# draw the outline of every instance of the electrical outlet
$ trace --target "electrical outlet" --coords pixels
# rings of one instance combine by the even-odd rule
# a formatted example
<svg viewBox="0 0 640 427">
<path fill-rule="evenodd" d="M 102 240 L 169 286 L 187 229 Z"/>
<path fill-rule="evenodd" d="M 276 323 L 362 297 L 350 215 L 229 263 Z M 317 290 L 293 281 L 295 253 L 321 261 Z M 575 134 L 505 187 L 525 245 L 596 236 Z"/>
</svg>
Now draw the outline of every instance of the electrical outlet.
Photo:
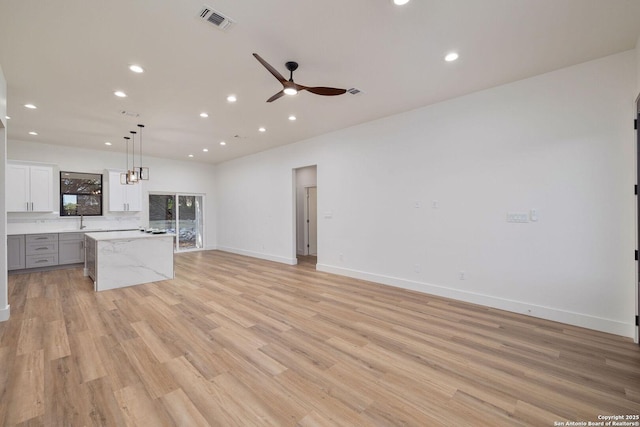
<svg viewBox="0 0 640 427">
<path fill-rule="evenodd" d="M 466 280 L 466 272 L 464 271 L 460 271 L 459 274 L 459 280 Z"/>
<path fill-rule="evenodd" d="M 439 207 L 439 201 L 435 200 L 433 200 L 432 203 L 432 208 L 434 209 L 438 209 Z"/>
<path fill-rule="evenodd" d="M 414 272 L 416 273 L 420 273 L 420 268 L 419 264 L 415 264 L 414 267 Z"/>
<path fill-rule="evenodd" d="M 343 253 L 339 253 L 339 259 L 341 262 L 344 261 Z"/>
<path fill-rule="evenodd" d="M 419 201 L 415 201 L 414 204 L 414 206 L 416 209 L 421 208 L 421 202 Z"/>
</svg>

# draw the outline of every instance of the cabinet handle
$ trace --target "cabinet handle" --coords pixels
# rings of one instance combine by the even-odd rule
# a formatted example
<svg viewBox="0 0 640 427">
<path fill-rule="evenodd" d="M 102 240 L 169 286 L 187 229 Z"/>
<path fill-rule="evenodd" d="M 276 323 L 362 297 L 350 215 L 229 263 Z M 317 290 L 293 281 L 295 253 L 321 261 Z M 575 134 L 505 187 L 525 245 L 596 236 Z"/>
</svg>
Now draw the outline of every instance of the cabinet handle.
<svg viewBox="0 0 640 427">
<path fill-rule="evenodd" d="M 40 247 L 38 248 L 33 249 L 35 250 L 46 250 L 49 248 L 47 247 Z"/>
<path fill-rule="evenodd" d="M 38 260 L 34 263 L 46 263 L 49 261 L 45 259 L 41 259 L 43 260 Z"/>
<path fill-rule="evenodd" d="M 38 237 L 34 240 L 46 240 L 49 238 L 45 237 Z"/>
<path fill-rule="evenodd" d="M 34 202 L 31 202 L 31 211 L 34 211 Z"/>
<path fill-rule="evenodd" d="M 26 211 L 29 211 L 29 202 L 26 202 Z"/>
</svg>

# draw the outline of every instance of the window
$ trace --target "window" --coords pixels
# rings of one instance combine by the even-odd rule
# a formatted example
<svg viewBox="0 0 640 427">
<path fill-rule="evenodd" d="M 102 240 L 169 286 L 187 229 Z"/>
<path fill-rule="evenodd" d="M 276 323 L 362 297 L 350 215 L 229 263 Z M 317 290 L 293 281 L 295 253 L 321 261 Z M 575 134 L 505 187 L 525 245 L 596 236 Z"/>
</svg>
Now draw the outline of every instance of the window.
<svg viewBox="0 0 640 427">
<path fill-rule="evenodd" d="M 100 174 L 69 172 L 60 171 L 60 216 L 102 216 L 102 175 Z"/>
</svg>

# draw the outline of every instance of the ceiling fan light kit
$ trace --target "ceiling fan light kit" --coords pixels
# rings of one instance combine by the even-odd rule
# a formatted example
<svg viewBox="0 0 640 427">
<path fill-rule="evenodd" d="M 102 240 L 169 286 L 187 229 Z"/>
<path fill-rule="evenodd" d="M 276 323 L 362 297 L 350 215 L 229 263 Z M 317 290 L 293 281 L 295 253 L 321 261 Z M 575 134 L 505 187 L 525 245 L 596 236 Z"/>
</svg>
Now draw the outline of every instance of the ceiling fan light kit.
<svg viewBox="0 0 640 427">
<path fill-rule="evenodd" d="M 291 61 L 285 63 L 286 68 L 290 73 L 290 78 L 287 80 L 273 67 L 269 64 L 256 53 L 252 55 L 283 85 L 283 90 L 275 94 L 266 101 L 269 102 L 273 102 L 286 94 L 289 95 L 294 95 L 301 91 L 307 91 L 318 95 L 329 96 L 334 96 L 343 94 L 348 91 L 345 89 L 326 87 L 308 87 L 295 83 L 293 79 L 293 73 L 299 66 L 297 62 Z"/>
</svg>

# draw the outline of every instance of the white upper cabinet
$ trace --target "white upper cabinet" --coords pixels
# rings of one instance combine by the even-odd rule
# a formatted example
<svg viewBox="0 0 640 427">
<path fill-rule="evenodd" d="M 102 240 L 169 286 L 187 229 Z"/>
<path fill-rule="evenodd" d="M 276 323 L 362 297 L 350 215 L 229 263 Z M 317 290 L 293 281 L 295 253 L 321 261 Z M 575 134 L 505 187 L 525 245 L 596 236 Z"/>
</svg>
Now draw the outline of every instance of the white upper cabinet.
<svg viewBox="0 0 640 427">
<path fill-rule="evenodd" d="M 6 206 L 7 212 L 52 212 L 54 204 L 53 201 L 53 167 L 44 165 L 32 165 L 8 163 L 6 177 Z"/>
<path fill-rule="evenodd" d="M 124 185 L 120 183 L 120 176 L 121 172 L 117 171 L 108 171 L 109 177 L 109 211 L 142 211 L 142 192 L 140 183 L 131 185 Z"/>
</svg>

